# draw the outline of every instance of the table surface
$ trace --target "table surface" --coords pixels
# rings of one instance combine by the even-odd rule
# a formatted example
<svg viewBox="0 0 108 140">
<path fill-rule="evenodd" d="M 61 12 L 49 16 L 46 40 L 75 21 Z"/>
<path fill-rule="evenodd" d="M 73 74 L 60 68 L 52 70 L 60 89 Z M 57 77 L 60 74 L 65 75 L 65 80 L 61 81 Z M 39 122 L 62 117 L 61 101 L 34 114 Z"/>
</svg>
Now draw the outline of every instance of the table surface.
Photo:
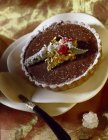
<svg viewBox="0 0 108 140">
<path fill-rule="evenodd" d="M 68 0 L 65 1 L 59 0 L 52 1 L 48 0 L 42 1 L 36 0 L 38 1 L 29 0 L 31 1 L 21 0 L 14 0 L 16 1 L 8 0 L 0 1 L 0 56 L 4 51 L 14 40 L 27 33 L 31 31 L 38 25 L 43 21 L 48 18 L 59 13 L 70 12 L 82 12 L 90 14 L 96 17 L 108 28 L 108 0 Z M 73 108 L 64 114 L 60 115 L 61 116 L 54 117 L 66 130 L 74 140 L 84 139 L 99 140 L 108 139 L 108 101 L 107 103 L 108 95 L 107 93 L 108 89 L 108 80 L 103 89 L 93 98 L 88 101 L 78 104 Z M 56 140 L 56 137 L 46 124 L 37 116 L 31 113 L 15 110 L 0 104 L 0 139 L 3 140 Z M 95 129 L 89 129 L 82 127 L 82 113 L 92 111 L 98 114 L 99 120 L 99 126 Z"/>
</svg>

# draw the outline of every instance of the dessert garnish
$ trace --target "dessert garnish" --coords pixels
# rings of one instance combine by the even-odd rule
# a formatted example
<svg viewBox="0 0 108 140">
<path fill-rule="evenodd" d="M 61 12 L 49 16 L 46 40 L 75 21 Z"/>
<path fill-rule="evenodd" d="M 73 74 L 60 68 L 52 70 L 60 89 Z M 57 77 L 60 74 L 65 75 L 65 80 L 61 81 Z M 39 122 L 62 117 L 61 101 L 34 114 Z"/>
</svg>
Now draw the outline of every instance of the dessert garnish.
<svg viewBox="0 0 108 140">
<path fill-rule="evenodd" d="M 85 49 L 80 49 L 76 46 L 78 46 L 77 39 L 73 38 L 63 37 L 59 35 L 59 36 L 53 38 L 47 47 L 47 45 L 44 45 L 41 50 L 33 55 L 26 59 L 24 64 L 25 64 L 26 68 L 27 67 L 37 64 L 36 63 L 42 62 L 40 61 L 45 61 L 47 64 L 47 70 L 49 71 L 56 67 L 57 66 L 65 62 L 66 61 L 72 60 L 76 59 L 76 55 L 83 54 L 87 52 L 89 50 Z"/>
</svg>

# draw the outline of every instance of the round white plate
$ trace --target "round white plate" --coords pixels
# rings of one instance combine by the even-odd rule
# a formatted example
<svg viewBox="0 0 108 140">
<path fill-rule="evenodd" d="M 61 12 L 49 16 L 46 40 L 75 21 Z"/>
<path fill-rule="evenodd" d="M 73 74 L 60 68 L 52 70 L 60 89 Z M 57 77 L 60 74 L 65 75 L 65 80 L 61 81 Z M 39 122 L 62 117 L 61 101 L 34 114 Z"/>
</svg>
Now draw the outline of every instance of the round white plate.
<svg viewBox="0 0 108 140">
<path fill-rule="evenodd" d="M 32 99 L 35 102 L 40 103 L 77 103 L 85 101 L 95 96 L 101 89 L 104 85 L 107 79 L 108 75 L 108 67 L 107 63 L 108 57 L 107 41 L 108 43 L 106 36 L 108 36 L 108 32 L 100 21 L 93 17 L 89 15 L 80 13 L 67 13 L 65 14 L 60 14 L 56 16 L 52 17 L 41 24 L 32 32 L 29 36 L 30 39 L 36 34 L 40 31 L 51 25 L 55 21 L 66 21 L 70 20 L 74 22 L 75 21 L 87 23 L 91 26 L 93 26 L 99 34 L 102 41 L 102 47 L 103 57 L 101 63 L 98 67 L 98 68 L 92 77 L 83 84 L 77 87 L 66 91 L 58 92 L 53 91 L 43 88 L 36 88 L 36 91 Z M 21 43 L 21 41 L 19 40 L 20 43 L 17 46 L 9 55 L 7 60 L 7 64 L 9 72 L 20 74 L 22 74 L 22 71 L 20 61 L 21 58 L 20 57 L 22 51 L 22 47 L 26 45 L 30 40 L 27 38 L 27 40 L 25 36 L 25 40 Z"/>
<path fill-rule="evenodd" d="M 108 75 L 108 67 L 107 63 L 108 57 L 108 51 L 107 46 L 108 42 L 107 39 L 108 33 L 104 26 L 100 21 L 93 17 L 89 15 L 80 13 L 70 13 L 68 14 L 61 14 L 53 17 L 47 20 L 38 26 L 33 32 L 40 29 L 41 28 L 45 25 L 47 26 L 53 22 L 57 20 L 54 19 L 61 20 L 68 20 L 83 22 L 88 24 L 96 29 L 96 30 L 100 35 L 101 41 L 102 39 L 103 52 L 103 56 L 102 61 L 98 69 L 92 77 L 86 82 L 80 86 L 73 89 L 58 93 L 46 89 L 38 88 L 36 90 L 36 94 L 33 95 L 32 101 L 39 103 L 44 107 L 47 106 L 46 109 L 47 110 L 49 114 L 54 115 L 58 115 L 63 113 L 67 111 L 73 106 L 76 104 L 76 103 L 85 101 L 95 96 L 101 89 L 104 85 L 107 79 Z M 10 72 L 15 72 L 16 74 L 16 70 L 15 67 L 16 63 L 19 63 L 19 58 L 17 59 L 13 59 L 12 55 L 18 50 L 20 52 L 21 47 L 25 45 L 27 39 L 25 35 L 25 40 L 21 38 L 23 38 L 22 36 L 19 40 L 19 42 L 17 39 L 17 43 L 15 42 L 11 45 L 13 46 L 12 49 L 11 53 L 9 54 L 7 62 L 8 68 Z M 1 100 L 2 103 L 13 108 L 19 109 L 22 110 L 26 110 L 24 106 L 19 104 L 13 104 L 13 103 L 3 99 L 4 100 Z M 17 62 L 15 61 L 12 60 L 17 60 Z M 47 107 L 49 107 L 48 110 L 47 109 Z M 15 46 L 15 49 L 13 49 L 14 48 Z M 51 102 L 51 106 L 50 104 Z"/>
</svg>

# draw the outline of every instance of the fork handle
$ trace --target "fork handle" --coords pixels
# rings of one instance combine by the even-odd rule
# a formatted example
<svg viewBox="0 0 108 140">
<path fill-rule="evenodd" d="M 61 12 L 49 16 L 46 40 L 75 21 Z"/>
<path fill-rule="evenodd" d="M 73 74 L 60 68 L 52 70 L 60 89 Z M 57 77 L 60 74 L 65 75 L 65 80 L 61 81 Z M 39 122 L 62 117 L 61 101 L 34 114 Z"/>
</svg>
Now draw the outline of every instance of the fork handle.
<svg viewBox="0 0 108 140">
<path fill-rule="evenodd" d="M 24 96 L 23 95 L 19 95 L 19 99 L 23 102 L 24 102 L 26 106 L 32 110 L 37 114 L 45 121 L 55 134 L 58 139 L 59 140 L 71 140 L 70 136 L 68 134 L 60 125 L 61 124 L 59 124 L 46 112 L 37 105 L 34 104 L 36 103 L 34 103 Z"/>
<path fill-rule="evenodd" d="M 37 114 L 45 121 L 55 134 L 58 139 L 59 140 L 71 140 L 70 136 L 68 134 L 60 125 L 61 124 L 59 124 L 49 115 L 43 110 L 38 106 L 36 104 L 33 108 L 33 111 Z"/>
</svg>

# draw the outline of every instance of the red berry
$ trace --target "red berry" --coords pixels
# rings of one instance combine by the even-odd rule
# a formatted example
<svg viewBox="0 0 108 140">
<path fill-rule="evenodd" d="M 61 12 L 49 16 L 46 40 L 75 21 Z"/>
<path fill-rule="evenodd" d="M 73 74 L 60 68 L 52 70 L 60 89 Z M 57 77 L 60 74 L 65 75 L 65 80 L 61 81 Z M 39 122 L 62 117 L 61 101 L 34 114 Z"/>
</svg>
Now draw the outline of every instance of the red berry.
<svg viewBox="0 0 108 140">
<path fill-rule="evenodd" d="M 60 54 L 67 54 L 69 49 L 67 46 L 68 45 L 60 45 L 60 46 L 57 52 Z"/>
</svg>

